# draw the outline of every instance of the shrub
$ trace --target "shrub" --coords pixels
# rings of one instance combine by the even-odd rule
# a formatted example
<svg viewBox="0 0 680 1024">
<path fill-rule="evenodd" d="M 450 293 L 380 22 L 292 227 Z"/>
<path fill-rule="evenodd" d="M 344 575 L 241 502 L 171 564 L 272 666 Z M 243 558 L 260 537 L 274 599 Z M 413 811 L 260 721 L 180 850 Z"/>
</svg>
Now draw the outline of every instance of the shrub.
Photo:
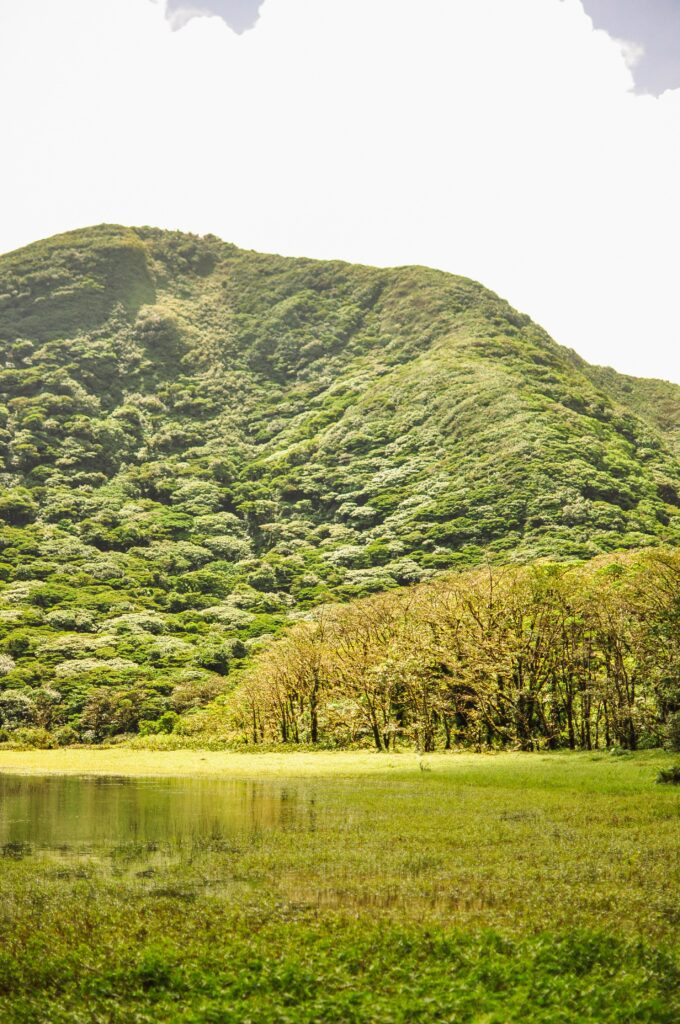
<svg viewBox="0 0 680 1024">
<path fill-rule="evenodd" d="M 10 655 L 4 654 L 0 654 L 0 677 L 9 674 L 15 667 L 15 661 Z"/>
<path fill-rule="evenodd" d="M 56 740 L 46 729 L 38 727 L 17 728 L 12 734 L 11 738 L 12 742 L 23 747 L 35 749 L 51 749 L 57 746 Z"/>
<path fill-rule="evenodd" d="M 14 526 L 23 526 L 34 520 L 38 510 L 37 506 L 30 492 L 25 488 L 20 487 L 10 491 L 0 493 L 0 519 Z"/>
<path fill-rule="evenodd" d="M 6 690 L 0 694 L 0 723 L 11 730 L 24 725 L 29 725 L 34 722 L 35 710 L 33 702 L 26 694 L 18 690 Z"/>
<path fill-rule="evenodd" d="M 680 785 L 680 763 L 667 769 L 662 769 L 658 774 L 656 781 L 661 784 L 665 784 Z"/>
<path fill-rule="evenodd" d="M 69 725 L 65 725 L 54 732 L 54 738 L 58 746 L 69 746 L 77 744 L 79 741 L 79 735 L 73 727 Z"/>
<path fill-rule="evenodd" d="M 172 733 L 179 716 L 175 711 L 166 711 L 156 720 L 140 720 L 139 725 L 139 736 L 145 736 Z"/>
</svg>

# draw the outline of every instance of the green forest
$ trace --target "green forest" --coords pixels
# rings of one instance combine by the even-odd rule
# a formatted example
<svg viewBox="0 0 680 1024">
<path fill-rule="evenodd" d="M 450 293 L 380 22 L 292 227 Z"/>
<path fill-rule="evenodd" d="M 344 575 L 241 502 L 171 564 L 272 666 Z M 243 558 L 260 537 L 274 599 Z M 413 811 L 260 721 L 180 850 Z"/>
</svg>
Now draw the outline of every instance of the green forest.
<svg viewBox="0 0 680 1024">
<path fill-rule="evenodd" d="M 420 267 L 383 269 L 249 253 L 212 237 L 107 225 L 61 235 L 0 258 L 0 742 L 42 746 L 97 743 L 133 735 L 170 734 L 173 742 L 203 735 L 229 744 L 308 743 L 389 747 L 405 741 L 425 750 L 459 744 L 532 748 L 657 745 L 675 727 L 679 675 L 680 387 L 590 366 L 488 290 L 473 281 Z"/>
</svg>

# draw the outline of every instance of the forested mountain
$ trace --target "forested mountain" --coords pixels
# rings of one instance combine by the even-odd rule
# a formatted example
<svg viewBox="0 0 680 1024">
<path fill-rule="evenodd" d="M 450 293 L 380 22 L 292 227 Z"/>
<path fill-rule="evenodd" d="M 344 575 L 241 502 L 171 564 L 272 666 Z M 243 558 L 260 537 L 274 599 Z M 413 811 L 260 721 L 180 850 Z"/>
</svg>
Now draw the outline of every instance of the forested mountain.
<svg viewBox="0 0 680 1024">
<path fill-rule="evenodd" d="M 443 569 L 540 558 L 585 559 L 617 550 L 676 543 L 680 537 L 680 386 L 631 378 L 588 365 L 488 290 L 473 281 L 416 266 L 389 270 L 244 252 L 217 239 L 156 230 L 103 226 L 62 235 L 0 258 L 0 430 L 2 469 L 0 551 L 0 727 L 37 725 L 98 739 L 209 702 L 258 639 L 322 600 L 359 597 L 428 578 Z"/>
</svg>

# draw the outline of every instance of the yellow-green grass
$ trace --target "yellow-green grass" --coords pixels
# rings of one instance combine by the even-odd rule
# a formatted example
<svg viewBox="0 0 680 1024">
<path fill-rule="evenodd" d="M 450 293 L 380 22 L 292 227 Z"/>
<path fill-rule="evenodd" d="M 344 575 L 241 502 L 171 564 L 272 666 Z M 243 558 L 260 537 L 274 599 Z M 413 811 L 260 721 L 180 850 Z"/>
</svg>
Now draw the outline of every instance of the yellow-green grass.
<svg viewBox="0 0 680 1024">
<path fill-rule="evenodd" d="M 215 1021 L 344 1021 L 557 1022 L 573 1020 L 671 1022 L 680 1010 L 677 936 L 680 917 L 680 791 L 655 783 L 656 773 L 673 759 L 657 751 L 615 757 L 608 754 L 391 755 L 319 752 L 245 754 L 192 751 L 157 752 L 117 749 L 3 752 L 0 770 L 155 776 L 184 775 L 248 779 L 289 787 L 301 814 L 291 827 L 266 829 L 195 849 L 144 872 L 138 864 L 84 857 L 68 866 L 49 855 L 3 861 L 0 876 L 0 1017 L 10 1022 Z"/>
<path fill-rule="evenodd" d="M 238 778 L 276 777 L 287 778 L 317 778 L 429 773 L 454 780 L 487 782 L 499 778 L 502 786 L 551 785 L 600 789 L 609 785 L 643 787 L 653 780 L 660 767 L 672 763 L 673 757 L 659 749 L 615 756 L 602 751 L 582 752 L 523 753 L 519 752 L 475 753 L 452 752 L 421 755 L 407 749 L 393 754 L 369 750 L 349 751 L 308 750 L 239 752 L 203 749 L 147 749 L 120 745 L 112 747 L 69 747 L 56 749 L 0 750 L 0 772 L 48 774 L 55 773 L 136 776 L 220 776 Z"/>
<path fill-rule="evenodd" d="M 618 931 L 656 937 L 669 934 L 680 924 L 680 793 L 676 787 L 654 784 L 659 768 L 672 760 L 658 751 L 614 757 L 608 754 L 439 754 L 420 757 L 408 752 L 389 755 L 367 752 L 232 753 L 191 750 L 160 752 L 114 749 L 1 752 L 0 772 L 94 774 L 149 777 L 180 776 L 290 782 L 301 804 L 314 803 L 315 828 L 263 830 L 254 840 L 246 838 L 231 852 L 227 877 L 221 869 L 221 851 L 204 861 L 220 878 L 219 888 L 242 900 L 257 892 L 265 879 L 268 891 L 311 908 L 368 908 L 385 916 L 509 928 L 605 925 Z"/>
<path fill-rule="evenodd" d="M 480 755 L 455 755 L 433 754 L 422 759 L 412 752 L 386 754 L 370 751 L 350 751 L 235 752 L 194 749 L 164 750 L 139 749 L 122 747 L 86 748 L 73 747 L 48 750 L 0 751 L 0 771 L 138 776 L 185 776 L 207 775 L 239 778 L 272 777 L 336 777 L 387 773 L 396 770 L 407 772 L 420 771 L 421 760 L 448 773 L 453 767 L 470 766 L 480 762 Z"/>
</svg>

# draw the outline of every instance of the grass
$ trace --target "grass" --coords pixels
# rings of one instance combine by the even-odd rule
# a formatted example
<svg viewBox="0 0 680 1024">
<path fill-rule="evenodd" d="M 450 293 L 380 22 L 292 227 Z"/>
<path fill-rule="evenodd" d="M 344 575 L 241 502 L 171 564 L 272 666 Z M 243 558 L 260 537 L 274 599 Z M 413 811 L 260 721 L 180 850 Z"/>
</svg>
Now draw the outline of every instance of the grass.
<svg viewBox="0 0 680 1024">
<path fill-rule="evenodd" d="M 0 770 L 156 776 L 171 775 L 265 779 L 293 787 L 301 812 L 294 825 L 206 843 L 168 858 L 162 868 L 85 855 L 68 862 L 47 853 L 0 862 L 0 1019 L 9 1024 L 107 1022 L 221 1022 L 442 1021 L 493 1024 L 520 1021 L 671 1022 L 680 1014 L 678 945 L 680 862 L 680 792 L 654 782 L 670 760 L 654 751 L 614 758 L 606 754 L 432 755 L 423 764 L 413 754 L 160 752 L 118 749 L 2 752 Z"/>
<path fill-rule="evenodd" d="M 392 753 L 379 753 L 373 750 L 339 751 L 300 749 L 238 752 L 229 750 L 187 749 L 146 749 L 133 743 L 129 746 L 93 747 L 68 747 L 56 749 L 0 750 L 0 772 L 23 773 L 63 773 L 79 775 L 114 775 L 131 777 L 208 775 L 218 777 L 248 778 L 271 777 L 289 778 L 310 777 L 319 778 L 403 775 L 405 779 L 431 773 L 433 784 L 474 782 L 484 785 L 497 781 L 503 789 L 536 785 L 542 788 L 563 787 L 601 791 L 611 785 L 645 789 L 655 772 L 669 765 L 674 758 L 658 749 L 615 756 L 603 751 L 526 753 L 516 752 L 461 753 L 457 752 L 437 752 L 421 756 L 408 749 Z"/>
</svg>

